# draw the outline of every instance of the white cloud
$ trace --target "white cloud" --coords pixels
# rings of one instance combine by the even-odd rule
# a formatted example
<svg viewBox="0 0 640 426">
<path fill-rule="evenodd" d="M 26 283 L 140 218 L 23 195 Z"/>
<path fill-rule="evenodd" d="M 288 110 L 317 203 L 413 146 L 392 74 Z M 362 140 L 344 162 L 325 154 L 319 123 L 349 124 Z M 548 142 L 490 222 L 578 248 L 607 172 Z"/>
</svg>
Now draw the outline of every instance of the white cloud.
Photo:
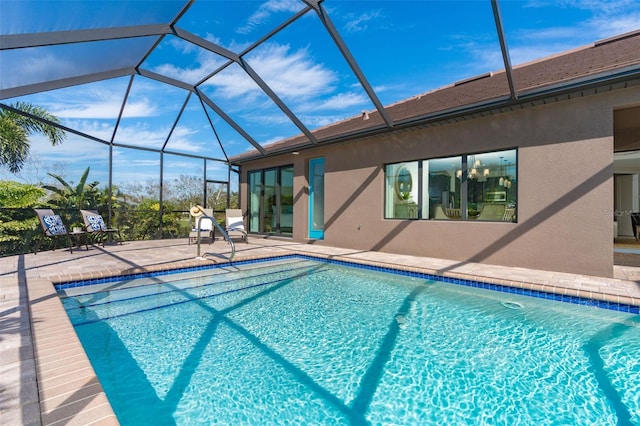
<svg viewBox="0 0 640 426">
<path fill-rule="evenodd" d="M 152 167 L 159 166 L 160 162 L 159 157 L 157 160 L 151 159 L 139 159 L 123 158 L 121 155 L 118 162 L 121 164 L 126 164 L 130 165 L 135 168 L 136 167 Z M 157 175 L 154 177 L 157 178 Z"/>
<path fill-rule="evenodd" d="M 235 31 L 241 34 L 248 34 L 268 21 L 270 17 L 274 14 L 282 12 L 286 12 L 297 13 L 301 8 L 301 2 L 294 0 L 269 0 L 260 5 L 258 9 L 249 17 L 246 24 Z"/>
<path fill-rule="evenodd" d="M 346 16 L 347 21 L 344 26 L 345 30 L 352 33 L 355 32 L 361 32 L 367 30 L 369 22 L 384 17 L 380 10 L 377 10 L 355 16 L 350 14 Z"/>
<path fill-rule="evenodd" d="M 66 138 L 60 145 L 52 146 L 46 137 L 39 135 L 33 135 L 30 139 L 30 154 L 35 156 L 43 160 L 43 166 L 48 166 L 55 162 L 73 163 L 83 170 L 88 166 L 91 166 L 92 170 L 96 170 L 108 167 L 108 146 L 68 133 Z M 78 179 L 80 175 L 79 172 L 77 176 L 67 176 L 71 179 Z M 95 180 L 92 173 L 89 177 L 90 180 Z"/>
<path fill-rule="evenodd" d="M 228 59 L 215 53 L 191 43 L 173 36 L 168 42 L 162 46 L 165 49 L 171 50 L 169 57 L 171 62 L 167 62 L 149 68 L 154 72 L 190 84 L 195 84 L 204 78 L 224 64 L 228 62 Z M 222 47 L 220 39 L 209 33 L 204 37 L 208 41 Z M 242 50 L 246 45 L 235 44 L 231 47 L 226 48 L 237 53 Z"/>
<path fill-rule="evenodd" d="M 168 64 L 162 64 L 153 68 L 154 72 L 185 82 L 192 84 L 196 83 L 228 61 L 229 60 L 207 50 L 197 47 L 192 51 L 197 52 L 193 60 L 187 60 L 187 58 L 182 58 L 182 63 L 191 63 L 191 66 L 185 67 L 178 66 L 174 63 Z"/>
<path fill-rule="evenodd" d="M 316 128 L 330 125 L 345 119 L 349 116 L 353 116 L 353 113 L 348 115 L 313 115 L 303 116 L 301 118 L 306 125 L 313 129 Z"/>
<path fill-rule="evenodd" d="M 167 145 L 167 149 L 178 152 L 193 153 L 203 153 L 206 149 L 207 145 L 210 145 L 210 142 L 198 140 L 199 133 L 195 130 L 184 126 L 176 126 Z"/>
<path fill-rule="evenodd" d="M 261 90 L 249 76 L 238 66 L 234 64 L 213 77 L 204 84 L 205 87 L 215 87 L 215 95 L 227 99 L 232 99 L 242 97 L 244 102 L 251 103 L 255 102 L 256 97 L 262 94 Z"/>
<path fill-rule="evenodd" d="M 81 104 L 77 104 L 69 105 L 69 102 L 64 105 L 58 105 L 50 108 L 50 112 L 60 118 L 88 119 L 92 118 L 99 119 L 117 119 L 122 103 L 123 99 L 112 99 L 102 101 L 98 100 L 91 102 L 85 102 Z M 139 101 L 127 103 L 126 107 L 123 113 L 123 117 L 148 117 L 155 116 L 157 112 L 156 108 L 149 99 L 143 99 Z"/>
<path fill-rule="evenodd" d="M 633 31 L 640 29 L 640 12 L 636 12 L 634 13 L 629 13 L 622 16 L 600 18 L 600 17 L 588 21 L 588 25 L 594 29 L 598 34 L 600 38 L 606 38 L 615 35 Z"/>
<path fill-rule="evenodd" d="M 640 29 L 640 13 L 637 0 L 614 0 L 610 1 L 596 0 L 553 2 L 534 0 L 524 4 L 523 8 L 548 9 L 549 15 L 579 10 L 584 14 L 585 10 L 593 15 L 589 18 L 576 21 L 565 20 L 566 25 L 544 26 L 535 26 L 522 20 L 521 25 L 532 25 L 528 27 L 523 26 L 505 33 L 512 65 L 518 65 L 587 45 L 597 40 Z M 451 48 L 471 55 L 472 68 L 466 70 L 468 75 L 505 68 L 498 44 L 495 40 L 479 42 L 459 35 Z"/>
<path fill-rule="evenodd" d="M 521 63 L 558 53 L 588 44 L 600 39 L 640 29 L 640 12 L 637 0 L 583 0 L 581 1 L 568 1 L 560 3 L 536 2 L 531 2 L 528 7 L 550 8 L 549 13 L 560 13 L 564 10 L 580 10 L 593 14 L 590 18 L 574 22 L 567 22 L 567 26 L 555 26 L 536 28 L 522 28 L 518 31 L 513 32 L 508 40 L 509 45 L 518 46 L 510 52 L 514 63 Z"/>
<path fill-rule="evenodd" d="M 329 93 L 335 89 L 334 85 L 337 81 L 337 77 L 333 71 L 319 64 L 315 63 L 306 49 L 300 49 L 292 53 L 289 46 L 269 43 L 251 53 L 247 59 L 248 63 L 279 97 L 293 101 L 303 98 L 316 97 Z M 234 66 L 215 76 L 205 84 L 217 87 L 217 94 L 228 99 L 241 97 L 252 96 L 249 100 L 255 103 L 255 97 L 263 93 L 258 85 L 239 66 Z"/>
<path fill-rule="evenodd" d="M 352 110 L 357 106 L 370 106 L 369 98 L 357 93 L 350 92 L 348 93 L 340 93 L 324 100 L 312 103 L 308 103 L 300 106 L 298 110 L 303 112 L 318 111 L 332 111 L 349 109 Z"/>
<path fill-rule="evenodd" d="M 173 35 L 166 38 L 166 45 L 177 51 L 181 54 L 190 54 L 196 52 L 199 48 L 198 46 L 192 43 Z"/>
<path fill-rule="evenodd" d="M 65 88 L 23 97 L 19 100 L 43 106 L 49 112 L 63 120 L 63 125 L 74 119 L 99 119 L 113 120 L 117 119 L 125 96 L 128 78 L 121 78 Z M 133 86 L 141 89 L 135 101 L 131 96 L 122 116 L 126 118 L 141 117 L 150 117 L 158 115 L 159 111 L 158 105 L 166 104 L 165 100 L 161 98 L 167 93 L 163 92 L 158 93 L 157 86 L 150 86 L 141 77 L 138 84 Z"/>
<path fill-rule="evenodd" d="M 152 127 L 147 123 L 138 122 L 132 125 L 120 125 L 116 134 L 115 141 L 122 144 L 160 149 L 164 143 L 169 132 L 169 127 L 166 126 Z"/>
<path fill-rule="evenodd" d="M 253 56 L 248 60 L 251 65 L 269 84 L 274 91 L 284 98 L 295 99 L 301 97 L 317 96 L 331 92 L 334 88 L 337 78 L 333 71 L 319 64 L 315 63 L 306 49 L 300 49 L 290 54 L 290 47 L 283 45 L 267 44 L 261 49 L 257 50 Z"/>
<path fill-rule="evenodd" d="M 2 52 L 2 65 L 0 65 L 0 71 L 2 74 L 2 87 L 5 88 L 22 86 L 28 84 L 68 77 L 74 75 L 82 74 L 81 65 L 72 63 L 42 49 L 38 49 L 37 54 L 33 54 L 33 49 L 25 49 L 25 51 L 18 49 L 14 51 Z M 20 72 L 15 72 L 17 68 Z"/>
<path fill-rule="evenodd" d="M 112 136 L 115 124 L 115 121 L 111 122 L 96 120 L 69 120 L 64 123 L 69 127 L 83 133 L 100 139 L 106 142 L 110 141 Z M 83 136 L 75 136 L 79 138 Z"/>
</svg>

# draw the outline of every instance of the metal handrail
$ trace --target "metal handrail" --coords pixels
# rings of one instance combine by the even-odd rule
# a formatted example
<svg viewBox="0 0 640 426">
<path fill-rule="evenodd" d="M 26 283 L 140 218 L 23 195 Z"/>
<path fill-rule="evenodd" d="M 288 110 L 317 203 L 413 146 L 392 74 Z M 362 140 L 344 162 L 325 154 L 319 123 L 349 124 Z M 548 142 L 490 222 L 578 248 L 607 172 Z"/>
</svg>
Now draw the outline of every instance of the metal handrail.
<svg viewBox="0 0 640 426">
<path fill-rule="evenodd" d="M 201 214 L 197 219 L 197 258 L 201 259 L 200 250 L 201 239 L 200 236 L 201 229 L 200 225 L 202 218 L 207 218 L 211 220 L 214 225 L 220 232 L 225 238 L 231 246 L 232 251 L 229 260 L 233 260 L 235 253 L 235 244 L 229 236 L 227 232 L 222 228 L 215 218 L 205 214 Z"/>
</svg>

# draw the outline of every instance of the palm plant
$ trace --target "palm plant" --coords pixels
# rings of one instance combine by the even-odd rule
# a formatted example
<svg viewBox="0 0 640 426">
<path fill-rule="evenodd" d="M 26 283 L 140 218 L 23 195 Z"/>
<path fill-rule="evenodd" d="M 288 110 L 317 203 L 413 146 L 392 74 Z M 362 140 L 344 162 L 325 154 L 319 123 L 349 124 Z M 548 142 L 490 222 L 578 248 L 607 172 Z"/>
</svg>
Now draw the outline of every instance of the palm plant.
<svg viewBox="0 0 640 426">
<path fill-rule="evenodd" d="M 0 166 L 7 167 L 12 174 L 20 171 L 28 157 L 30 148 L 29 137 L 36 132 L 45 135 L 54 146 L 60 144 L 66 136 L 64 130 L 47 123 L 60 123 L 59 119 L 41 107 L 22 102 L 18 102 L 10 106 L 27 114 L 23 115 L 9 109 L 0 109 Z"/>
<path fill-rule="evenodd" d="M 51 199 L 50 203 L 61 209 L 66 210 L 70 216 L 68 219 L 72 222 L 80 224 L 81 220 L 78 210 L 80 209 L 95 208 L 101 196 L 100 192 L 97 188 L 99 182 L 86 183 L 89 174 L 90 168 L 89 166 L 83 173 L 77 185 L 73 186 L 60 176 L 52 173 L 47 173 L 59 182 L 61 186 L 45 185 L 41 187 L 54 193 L 56 195 Z"/>
<path fill-rule="evenodd" d="M 72 209 L 77 209 L 94 208 L 101 195 L 97 187 L 100 183 L 97 181 L 87 184 L 87 180 L 90 170 L 88 166 L 81 176 L 77 185 L 73 186 L 60 176 L 49 172 L 48 175 L 57 180 L 61 186 L 43 185 L 43 188 L 57 195 L 51 202 L 59 208 Z"/>
</svg>

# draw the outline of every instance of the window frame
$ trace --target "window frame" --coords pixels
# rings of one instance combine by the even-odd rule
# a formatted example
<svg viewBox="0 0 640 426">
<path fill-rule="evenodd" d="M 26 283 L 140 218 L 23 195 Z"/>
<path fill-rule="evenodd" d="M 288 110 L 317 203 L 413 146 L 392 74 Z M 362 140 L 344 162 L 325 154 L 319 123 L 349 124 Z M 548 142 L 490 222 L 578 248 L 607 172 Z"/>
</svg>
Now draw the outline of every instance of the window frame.
<svg viewBox="0 0 640 426">
<path fill-rule="evenodd" d="M 388 220 L 431 220 L 459 222 L 512 223 L 517 223 L 517 214 L 519 194 L 518 184 L 519 150 L 517 146 L 503 149 L 456 154 L 445 156 L 410 160 L 383 164 L 384 175 L 383 208 L 383 219 Z M 454 194 L 457 192 L 453 210 L 460 214 L 443 218 L 431 212 L 431 206 L 425 202 L 430 203 L 429 187 L 429 161 L 455 159 L 460 159 L 460 168 L 456 172 L 455 179 L 459 179 L 459 192 L 456 184 Z M 396 178 L 399 171 L 405 168 L 409 164 L 417 164 L 417 176 L 412 180 L 412 184 L 417 187 L 417 191 L 410 189 L 412 194 L 417 192 L 418 207 L 416 217 L 404 217 L 396 214 L 396 204 L 401 197 L 398 196 Z M 498 154 L 500 160 L 499 166 L 492 164 L 491 168 L 478 161 L 478 157 L 490 158 Z M 503 177 L 509 178 L 510 184 L 504 183 L 504 191 L 495 191 L 501 188 Z M 506 162 L 502 157 L 514 157 L 513 162 Z M 478 202 L 476 198 L 480 189 L 482 201 Z M 503 203 L 504 208 L 495 209 L 494 206 Z M 490 207 L 484 216 L 485 205 Z M 489 213 L 492 209 L 496 210 L 492 217 Z M 470 194 L 474 197 L 475 202 L 470 201 Z M 485 182 L 491 182 L 488 189 Z M 499 172 L 500 183 L 496 180 Z M 513 191 L 511 197 L 509 197 L 509 191 Z M 482 165 L 481 171 L 476 169 Z M 483 205 L 478 209 L 478 203 Z M 455 206 L 459 202 L 459 209 Z M 511 188 L 514 182 L 516 187 Z M 499 156 L 502 152 L 505 156 Z M 472 210 L 473 215 L 469 215 Z"/>
<path fill-rule="evenodd" d="M 248 224 L 249 233 L 259 235 L 270 235 L 288 237 L 293 237 L 293 223 L 291 227 L 291 232 L 282 232 L 281 214 L 282 204 L 282 180 L 284 171 L 290 168 L 292 180 L 291 185 L 293 189 L 294 167 L 293 163 L 285 165 L 251 170 L 247 171 L 247 203 L 250 221 L 254 211 L 252 200 L 254 185 L 252 185 L 252 176 L 260 176 L 259 191 L 260 192 L 257 198 L 259 204 L 257 209 L 258 215 L 258 231 L 252 230 L 251 224 Z M 270 214 L 275 215 L 275 229 L 266 230 L 267 226 L 267 219 L 274 219 L 266 211 L 265 199 L 266 185 L 266 175 L 270 172 L 275 172 L 274 197 L 275 207 L 274 212 Z"/>
</svg>

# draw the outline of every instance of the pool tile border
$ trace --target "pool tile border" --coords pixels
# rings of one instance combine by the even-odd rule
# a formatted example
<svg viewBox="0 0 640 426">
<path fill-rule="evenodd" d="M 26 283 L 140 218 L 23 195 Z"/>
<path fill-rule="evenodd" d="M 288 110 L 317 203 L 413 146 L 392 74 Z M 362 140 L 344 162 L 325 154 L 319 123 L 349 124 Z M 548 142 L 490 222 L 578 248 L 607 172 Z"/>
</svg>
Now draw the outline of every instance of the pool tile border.
<svg viewBox="0 0 640 426">
<path fill-rule="evenodd" d="M 634 314 L 640 314 L 640 301 L 634 298 L 558 286 L 476 276 L 458 273 L 447 273 L 441 274 L 431 269 L 384 263 L 345 256 L 336 256 L 317 254 L 310 255 L 306 253 L 293 253 L 273 256 L 267 255 L 249 256 L 229 262 L 189 262 L 177 264 L 159 265 L 148 268 L 137 268 L 112 274 L 98 273 L 99 276 L 67 276 L 53 281 L 57 290 L 127 280 L 217 268 L 229 265 L 238 265 L 290 258 L 299 258 L 324 261 L 330 263 L 372 270 L 466 286 L 568 303 L 601 308 Z"/>
</svg>

